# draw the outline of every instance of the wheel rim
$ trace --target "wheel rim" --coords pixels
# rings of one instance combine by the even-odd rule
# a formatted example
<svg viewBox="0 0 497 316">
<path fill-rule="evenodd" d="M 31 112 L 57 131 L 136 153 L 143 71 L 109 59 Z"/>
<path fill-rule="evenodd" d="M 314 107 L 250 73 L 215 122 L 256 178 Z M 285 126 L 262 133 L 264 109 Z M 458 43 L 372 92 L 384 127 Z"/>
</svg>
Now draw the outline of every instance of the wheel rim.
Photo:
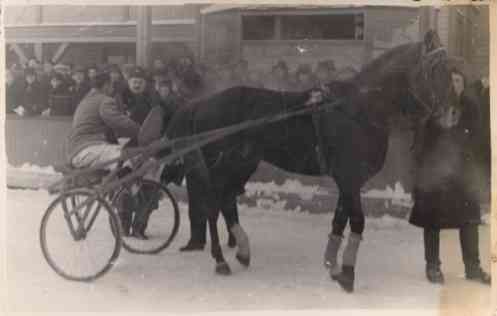
<svg viewBox="0 0 497 316">
<path fill-rule="evenodd" d="M 119 224 L 117 219 L 111 210 L 107 202 L 99 198 L 92 198 L 93 194 L 86 190 L 75 190 L 59 196 L 49 207 L 42 220 L 40 231 L 40 242 L 43 255 L 53 270 L 66 279 L 78 281 L 91 281 L 107 272 L 114 264 L 119 254 L 121 245 L 120 235 L 112 231 L 109 226 L 109 218 L 112 227 L 117 228 Z"/>
<path fill-rule="evenodd" d="M 148 180 L 141 180 L 141 190 L 135 197 L 135 201 L 141 201 L 145 200 L 152 204 L 153 202 L 153 197 L 157 197 L 157 194 L 145 194 L 141 199 L 140 195 L 144 188 L 150 192 L 157 191 L 160 198 L 158 206 L 151 212 L 145 232 L 149 240 L 141 240 L 133 236 L 122 237 L 123 247 L 130 252 L 140 254 L 155 254 L 165 249 L 170 245 L 177 233 L 180 219 L 178 206 L 176 201 L 168 189 L 164 186 L 156 182 Z M 113 204 L 116 214 L 120 211 L 122 205 L 118 200 L 121 194 L 116 194 Z M 137 220 L 136 212 L 132 213 L 132 221 Z M 132 225 L 133 229 L 136 226 Z M 130 232 L 134 231 L 131 228 Z"/>
</svg>

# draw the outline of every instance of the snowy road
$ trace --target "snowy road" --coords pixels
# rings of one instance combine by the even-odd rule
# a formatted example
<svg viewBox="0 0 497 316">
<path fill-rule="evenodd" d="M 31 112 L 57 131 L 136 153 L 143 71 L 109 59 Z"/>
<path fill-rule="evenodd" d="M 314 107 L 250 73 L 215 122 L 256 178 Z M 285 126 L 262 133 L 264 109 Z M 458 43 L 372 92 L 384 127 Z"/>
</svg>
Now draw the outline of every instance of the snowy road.
<svg viewBox="0 0 497 316">
<path fill-rule="evenodd" d="M 442 235 L 442 253 L 447 284 L 443 287 L 434 286 L 425 281 L 421 232 L 404 221 L 388 217 L 380 219 L 368 219 L 357 270 L 356 292 L 352 295 L 344 293 L 329 278 L 322 265 L 322 255 L 331 219 L 331 215 L 313 215 L 277 210 L 271 212 L 254 208 L 241 207 L 241 221 L 251 239 L 252 251 L 252 266 L 248 269 L 242 268 L 234 259 L 234 251 L 225 247 L 225 255 L 234 273 L 231 277 L 220 277 L 213 274 L 214 266 L 208 251 L 184 254 L 177 250 L 188 239 L 188 226 L 186 208 L 182 206 L 182 224 L 178 235 L 170 248 L 155 256 L 139 256 L 122 251 L 117 265 L 104 277 L 92 283 L 76 283 L 63 280 L 48 267 L 40 251 L 38 233 L 41 216 L 51 198 L 45 191 L 7 190 L 7 272 L 8 310 L 18 312 L 103 312 L 145 312 L 149 311 L 176 312 L 206 312 L 244 310 L 364 309 L 415 309 L 432 310 L 441 307 L 456 311 L 462 316 L 466 310 L 468 315 L 479 315 L 475 308 L 486 308 L 490 303 L 490 288 L 466 281 L 462 277 L 463 266 L 461 261 L 457 231 L 445 231 Z M 481 244 L 483 265 L 488 271 L 489 226 L 482 226 Z M 219 224 L 223 246 L 226 241 L 224 224 Z"/>
</svg>

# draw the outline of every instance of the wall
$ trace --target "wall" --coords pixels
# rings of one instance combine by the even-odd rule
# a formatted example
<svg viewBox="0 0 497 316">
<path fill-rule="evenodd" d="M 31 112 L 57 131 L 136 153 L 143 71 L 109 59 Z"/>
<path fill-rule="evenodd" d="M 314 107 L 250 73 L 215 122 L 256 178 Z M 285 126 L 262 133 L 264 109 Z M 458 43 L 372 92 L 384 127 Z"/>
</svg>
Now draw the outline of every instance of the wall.
<svg viewBox="0 0 497 316">
<path fill-rule="evenodd" d="M 301 63 L 309 63 L 314 64 L 321 60 L 333 59 L 338 67 L 351 66 L 358 69 L 366 62 L 392 47 L 405 43 L 419 40 L 419 10 L 415 8 L 408 8 L 386 7 L 382 8 L 366 7 L 360 7 L 352 9 L 326 9 L 326 11 L 298 10 L 285 11 L 285 14 L 300 13 L 317 14 L 329 12 L 349 12 L 365 14 L 365 27 L 364 40 L 331 40 L 309 41 L 270 40 L 258 41 L 240 41 L 241 34 L 239 15 L 246 11 L 228 11 L 206 15 L 205 59 L 210 62 L 227 62 L 236 61 L 238 52 L 242 58 L 247 59 L 251 67 L 267 70 L 279 59 L 285 60 L 290 67 L 294 68 Z M 264 14 L 272 15 L 272 11 L 264 11 Z M 273 14 L 279 14 L 278 10 Z"/>
<path fill-rule="evenodd" d="M 484 75 L 488 76 L 489 64 L 489 5 L 482 5 L 480 6 L 449 6 L 441 7 L 438 11 L 438 31 L 443 45 L 447 47 L 450 55 L 463 57 L 469 66 L 468 69 L 472 72 L 468 75 L 472 80 Z"/>
<path fill-rule="evenodd" d="M 129 63 L 135 59 L 136 26 L 136 7 L 124 6 L 7 6 L 5 12 L 5 37 L 7 43 L 18 43 L 28 59 L 35 57 L 33 43 L 42 43 L 42 59 L 50 59 L 60 43 L 71 43 L 61 61 L 79 64 L 103 63 L 108 62 L 106 50 L 120 45 L 122 54 L 111 56 L 120 56 Z M 184 6 L 152 6 L 152 58 L 157 56 L 172 57 L 164 54 L 171 52 L 187 51 L 189 55 L 198 56 L 198 27 L 196 23 L 201 5 L 186 5 Z M 12 50 L 8 48 L 7 64 L 17 63 L 19 58 Z"/>
<path fill-rule="evenodd" d="M 221 12 L 219 13 L 211 14 L 204 17 L 204 27 L 203 34 L 204 50 L 202 58 L 204 62 L 211 64 L 223 64 L 236 61 L 237 51 L 240 49 L 238 37 L 240 36 L 237 25 L 239 22 L 237 12 Z"/>
<path fill-rule="evenodd" d="M 26 162 L 42 166 L 46 166 L 50 165 L 55 166 L 63 163 L 63 146 L 65 138 L 70 129 L 72 119 L 65 117 L 55 118 L 57 117 L 44 118 L 40 117 L 32 118 L 21 118 L 15 115 L 7 114 L 5 122 L 6 139 L 5 140 L 8 164 L 17 166 Z"/>
<path fill-rule="evenodd" d="M 242 58 L 246 59 L 252 68 L 267 71 L 279 60 L 285 60 L 292 72 L 299 64 L 306 63 L 313 65 L 322 60 L 334 59 L 336 67 L 352 66 L 358 70 L 363 61 L 363 57 L 365 48 L 362 43 L 354 41 L 335 41 L 331 42 L 327 41 L 307 41 L 303 44 L 296 41 L 285 41 L 266 43 L 259 41 L 244 41 L 242 45 Z"/>
<path fill-rule="evenodd" d="M 444 7 L 441 7 L 438 11 L 438 17 L 437 30 L 442 44 L 446 47 L 448 47 L 449 43 L 449 24 L 450 19 L 449 8 L 448 6 Z"/>
<path fill-rule="evenodd" d="M 366 19 L 365 40 L 367 43 L 369 51 L 366 52 L 364 62 L 367 62 L 377 57 L 390 48 L 406 43 L 419 41 L 422 36 L 420 36 L 420 20 L 419 15 L 421 11 L 417 8 L 398 8 L 392 7 L 390 8 L 368 8 L 366 12 Z"/>
<path fill-rule="evenodd" d="M 474 34 L 475 39 L 475 45 L 473 57 L 472 61 L 474 66 L 478 71 L 478 76 L 487 76 L 488 78 L 489 70 L 490 33 L 489 30 L 489 6 L 488 5 L 484 6 L 478 6 L 479 12 L 474 22 L 476 27 L 476 34 Z"/>
<path fill-rule="evenodd" d="M 5 25 L 12 25 L 33 24 L 48 23 L 68 23 L 101 22 L 108 23 L 113 22 L 136 21 L 136 7 L 130 6 L 75 6 L 53 5 L 46 5 L 44 6 L 9 6 L 5 7 Z M 194 5 L 174 5 L 170 6 L 151 6 L 152 20 L 165 20 L 194 19 L 202 6 Z"/>
</svg>

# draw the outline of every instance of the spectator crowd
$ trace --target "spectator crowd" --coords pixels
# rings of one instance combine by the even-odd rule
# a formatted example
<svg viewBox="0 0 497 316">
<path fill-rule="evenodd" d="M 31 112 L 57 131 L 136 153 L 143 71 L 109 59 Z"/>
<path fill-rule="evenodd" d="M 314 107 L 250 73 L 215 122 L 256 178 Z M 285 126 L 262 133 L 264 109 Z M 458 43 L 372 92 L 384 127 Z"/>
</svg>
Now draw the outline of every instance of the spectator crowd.
<svg viewBox="0 0 497 316">
<path fill-rule="evenodd" d="M 354 75 L 356 71 L 351 66 L 337 71 L 332 60 L 318 62 L 316 65 L 300 64 L 292 73 L 285 61 L 279 60 L 268 72 L 250 69 L 246 59 L 233 64 L 218 66 L 208 66 L 195 63 L 192 57 L 182 57 L 168 63 L 160 59 L 155 59 L 151 68 L 146 70 L 146 93 L 151 102 L 163 100 L 179 105 L 193 98 L 208 95 L 238 85 L 289 91 L 303 91 L 334 79 L 345 79 Z M 112 81 L 112 96 L 124 104 L 130 95 L 129 80 L 135 66 L 131 64 L 117 65 L 91 65 L 86 67 L 60 63 L 55 65 L 50 62 L 40 63 L 32 58 L 24 65 L 14 64 L 6 70 L 6 112 L 24 116 L 72 116 L 78 105 L 94 84 L 95 76 L 101 71 L 109 71 Z"/>
</svg>

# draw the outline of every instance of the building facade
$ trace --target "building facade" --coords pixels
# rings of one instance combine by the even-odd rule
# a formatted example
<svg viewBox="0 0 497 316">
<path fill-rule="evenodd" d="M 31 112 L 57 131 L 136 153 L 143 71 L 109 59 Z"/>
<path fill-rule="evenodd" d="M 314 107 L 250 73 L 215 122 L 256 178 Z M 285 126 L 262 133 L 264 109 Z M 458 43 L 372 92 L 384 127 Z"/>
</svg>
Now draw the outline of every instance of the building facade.
<svg viewBox="0 0 497 316">
<path fill-rule="evenodd" d="M 359 70 L 362 65 L 391 47 L 407 42 L 420 40 L 429 27 L 437 29 L 443 42 L 449 49 L 449 54 L 463 57 L 479 75 L 488 74 L 489 53 L 488 6 L 399 7 L 347 6 L 289 6 L 213 5 L 152 6 L 151 58 L 162 57 L 166 59 L 185 54 L 191 55 L 209 64 L 219 64 L 235 62 L 241 58 L 246 59 L 252 67 L 267 68 L 282 58 L 293 68 L 300 63 L 316 62 L 323 59 L 333 59 L 338 67 L 349 66 Z M 136 61 L 137 7 L 129 6 L 7 6 L 5 12 L 5 36 L 7 44 L 7 63 L 24 62 L 30 58 L 58 62 L 91 64 L 112 63 L 132 63 Z"/>
<path fill-rule="evenodd" d="M 236 8 L 213 7 L 202 9 L 204 35 L 202 35 L 201 54 L 207 61 L 246 59 L 249 63 L 266 69 L 280 60 L 285 60 L 291 68 L 301 63 L 314 63 L 321 60 L 334 60 L 337 67 L 351 66 L 358 70 L 366 62 L 380 53 L 385 49 L 406 42 L 419 40 L 418 8 L 343 7 L 287 7 L 243 6 Z"/>
<path fill-rule="evenodd" d="M 40 60 L 49 60 L 56 62 L 88 64 L 117 63 L 135 63 L 136 57 L 137 7 L 127 6 L 50 6 L 8 6 L 5 10 L 5 31 L 7 59 L 7 63 L 24 62 L 28 59 L 33 58 Z M 198 57 L 198 40 L 197 19 L 199 11 L 198 6 L 192 5 L 184 6 L 155 6 L 151 8 L 152 20 L 152 26 L 151 35 L 152 47 L 151 51 L 152 57 L 165 56 L 172 57 L 187 54 Z"/>
<path fill-rule="evenodd" d="M 323 59 L 332 59 L 338 67 L 354 67 L 357 71 L 366 63 L 386 50 L 404 43 L 421 40 L 428 29 L 437 29 L 442 41 L 448 48 L 450 54 L 464 58 L 479 75 L 488 74 L 489 53 L 488 6 L 405 7 L 343 6 L 322 7 L 310 6 L 265 6 L 247 5 L 241 6 L 213 5 L 201 9 L 202 27 L 200 53 L 204 60 L 214 63 L 242 58 L 248 60 L 250 64 L 266 69 L 280 59 L 285 60 L 292 68 L 301 63 L 314 63 Z"/>
</svg>

